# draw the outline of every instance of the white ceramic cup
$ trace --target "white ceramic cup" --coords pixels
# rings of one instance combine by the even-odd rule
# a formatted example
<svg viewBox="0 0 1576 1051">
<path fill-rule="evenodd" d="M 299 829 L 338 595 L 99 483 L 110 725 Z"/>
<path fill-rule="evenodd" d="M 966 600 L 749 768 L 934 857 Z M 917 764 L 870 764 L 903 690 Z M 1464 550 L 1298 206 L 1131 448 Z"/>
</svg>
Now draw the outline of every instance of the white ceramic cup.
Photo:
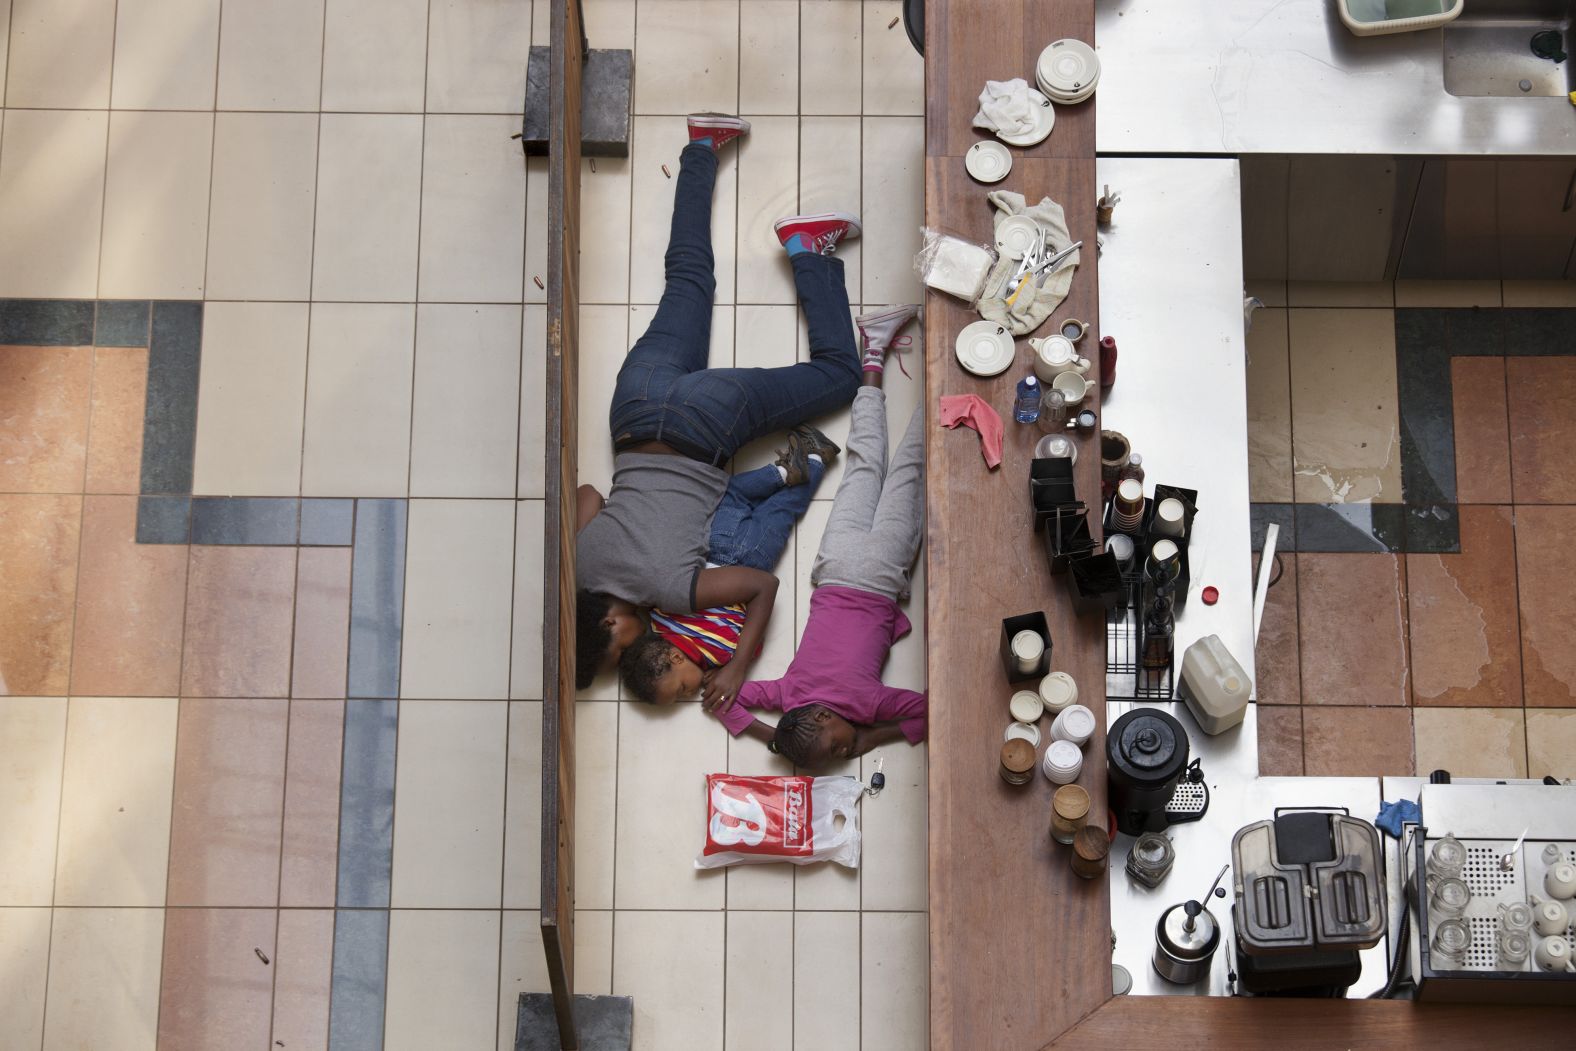
<svg viewBox="0 0 1576 1051">
<path fill-rule="evenodd" d="M 1080 704 L 1072 704 L 1059 713 L 1053 723 L 1051 734 L 1053 741 L 1068 741 L 1080 748 L 1087 742 L 1094 732 L 1096 725 L 1094 714 L 1089 708 Z"/>
<path fill-rule="evenodd" d="M 1564 936 L 1552 936 L 1541 939 L 1533 953 L 1534 961 L 1540 970 L 1556 972 L 1574 969 L 1572 962 L 1572 949 L 1569 941 Z"/>
<path fill-rule="evenodd" d="M 1027 724 L 1036 723 L 1044 713 L 1044 704 L 1037 692 L 1025 690 L 1021 690 L 1014 693 L 1010 700 L 1010 712 L 1015 721 Z"/>
<path fill-rule="evenodd" d="M 1562 861 L 1549 867 L 1545 872 L 1544 881 L 1545 890 L 1551 898 L 1566 900 L 1576 897 L 1576 865 Z"/>
<path fill-rule="evenodd" d="M 1053 389 L 1062 391 L 1066 403 L 1069 407 L 1079 404 L 1085 396 L 1089 386 L 1088 380 L 1082 375 L 1075 371 L 1068 371 L 1057 374 L 1052 382 Z"/>
<path fill-rule="evenodd" d="M 1052 783 L 1060 785 L 1070 784 L 1077 780 L 1081 769 L 1083 760 L 1081 750 L 1069 741 L 1059 740 L 1052 742 L 1045 752 L 1042 762 L 1042 771 Z"/>
<path fill-rule="evenodd" d="M 1540 900 L 1535 898 L 1532 903 L 1534 907 L 1534 925 L 1537 933 L 1545 938 L 1563 934 L 1570 923 L 1568 910 L 1563 902 L 1558 900 Z M 1053 725 L 1053 738 L 1055 734 Z"/>
</svg>

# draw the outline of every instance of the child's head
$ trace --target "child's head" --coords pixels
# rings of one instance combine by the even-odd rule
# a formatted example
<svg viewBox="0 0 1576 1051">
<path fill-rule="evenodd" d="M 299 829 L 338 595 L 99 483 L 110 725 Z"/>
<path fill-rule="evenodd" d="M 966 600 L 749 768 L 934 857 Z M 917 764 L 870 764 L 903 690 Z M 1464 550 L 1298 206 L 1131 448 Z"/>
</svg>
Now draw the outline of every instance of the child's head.
<svg viewBox="0 0 1576 1051">
<path fill-rule="evenodd" d="M 610 596 L 581 589 L 576 597 L 576 685 L 580 690 L 589 687 L 598 672 L 616 667 L 621 654 L 646 628 L 637 609 L 630 603 Z"/>
<path fill-rule="evenodd" d="M 694 696 L 700 691 L 702 683 L 702 669 L 672 644 L 655 633 L 647 633 L 634 641 L 622 654 L 619 665 L 625 687 L 637 698 L 648 703 L 666 705 Z"/>
<path fill-rule="evenodd" d="M 770 750 L 787 758 L 797 766 L 804 768 L 819 768 L 853 756 L 856 743 L 856 728 L 844 718 L 823 705 L 810 704 L 788 710 L 778 722 L 773 739 L 769 744 Z"/>
</svg>

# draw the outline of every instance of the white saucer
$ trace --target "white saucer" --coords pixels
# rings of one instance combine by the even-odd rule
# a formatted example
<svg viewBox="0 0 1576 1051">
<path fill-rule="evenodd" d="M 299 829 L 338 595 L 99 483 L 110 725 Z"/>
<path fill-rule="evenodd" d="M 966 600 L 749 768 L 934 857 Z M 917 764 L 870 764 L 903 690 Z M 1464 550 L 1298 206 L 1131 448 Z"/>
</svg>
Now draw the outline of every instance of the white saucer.
<svg viewBox="0 0 1576 1051">
<path fill-rule="evenodd" d="M 1035 108 L 1036 126 L 1028 132 L 1010 136 L 998 133 L 997 137 L 1009 145 L 1027 147 L 1035 145 L 1045 140 L 1050 135 L 1055 123 L 1055 113 L 1053 104 L 1047 96 L 1031 87 L 1028 91 L 1029 97 Z"/>
<path fill-rule="evenodd" d="M 1011 152 L 999 142 L 988 140 L 982 140 L 974 143 L 967 151 L 965 157 L 965 166 L 971 177 L 982 183 L 995 183 L 1006 177 L 1010 172 L 1012 165 Z"/>
<path fill-rule="evenodd" d="M 1052 43 L 1042 51 L 1036 63 L 1036 80 L 1053 96 L 1078 96 L 1094 86 L 1100 76 L 1100 62 L 1095 52 L 1088 44 L 1073 38 L 1066 38 Z"/>
<path fill-rule="evenodd" d="M 961 366 L 967 371 L 981 377 L 995 376 L 1006 370 L 1014 360 L 1015 345 L 1013 338 L 1006 328 L 996 322 L 982 320 L 968 325 L 959 333 L 956 343 L 956 356 Z"/>
<path fill-rule="evenodd" d="M 995 246 L 1004 257 L 1015 260 L 1021 259 L 1039 240 L 1043 244 L 1043 234 L 1037 223 L 1030 217 L 1023 215 L 1014 215 L 1005 219 L 996 227 Z"/>
</svg>

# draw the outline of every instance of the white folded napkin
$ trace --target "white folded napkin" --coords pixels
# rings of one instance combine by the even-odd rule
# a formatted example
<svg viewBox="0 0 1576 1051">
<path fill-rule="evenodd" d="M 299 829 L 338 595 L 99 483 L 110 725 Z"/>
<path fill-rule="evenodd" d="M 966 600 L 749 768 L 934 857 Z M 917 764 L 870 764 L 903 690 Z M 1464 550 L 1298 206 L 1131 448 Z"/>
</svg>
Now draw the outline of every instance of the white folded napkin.
<svg viewBox="0 0 1576 1051">
<path fill-rule="evenodd" d="M 1004 135 L 1021 135 L 1033 130 L 1036 125 L 1036 118 L 1026 82 L 1022 77 L 1004 81 L 987 81 L 979 98 L 980 108 L 973 120 L 973 126 Z"/>
</svg>

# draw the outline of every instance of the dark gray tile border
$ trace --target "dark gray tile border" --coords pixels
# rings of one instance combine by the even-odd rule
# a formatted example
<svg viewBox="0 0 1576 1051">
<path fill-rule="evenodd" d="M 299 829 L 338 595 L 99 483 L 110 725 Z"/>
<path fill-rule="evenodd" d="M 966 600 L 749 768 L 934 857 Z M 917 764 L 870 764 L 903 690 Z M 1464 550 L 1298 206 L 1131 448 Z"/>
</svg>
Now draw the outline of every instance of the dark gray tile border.
<svg viewBox="0 0 1576 1051">
<path fill-rule="evenodd" d="M 576 994 L 572 1000 L 579 1051 L 629 1051 L 632 1045 L 633 1027 L 633 999 L 628 996 Z M 544 992 L 521 993 L 517 1002 L 515 1036 L 512 1045 L 515 1051 L 558 1051 L 561 1045 L 552 994 Z"/>
<path fill-rule="evenodd" d="M 148 347 L 150 339 L 150 305 L 148 301 L 107 301 L 99 301 L 97 305 L 93 344 L 98 346 L 115 347 Z"/>
<path fill-rule="evenodd" d="M 359 499 L 355 515 L 355 539 L 352 560 L 351 605 L 347 693 L 349 697 L 397 697 L 399 693 L 406 535 L 406 501 L 402 499 Z"/>
<path fill-rule="evenodd" d="M 95 304 L 93 300 L 54 300 L 0 299 L 0 345 L 62 346 L 88 346 L 93 344 Z"/>
<path fill-rule="evenodd" d="M 136 526 L 136 542 L 146 544 L 189 544 L 192 498 L 185 496 L 155 496 L 139 496 Z"/>
<path fill-rule="evenodd" d="M 1399 504 L 1354 503 L 1350 504 L 1296 504 L 1296 551 L 1305 552 L 1401 552 L 1405 542 L 1404 522 L 1406 508 Z"/>
<path fill-rule="evenodd" d="M 1279 526 L 1276 544 L 1277 551 L 1296 551 L 1296 528 L 1295 505 L 1288 503 L 1251 503 L 1250 511 L 1251 551 L 1262 552 L 1268 524 L 1274 523 Z"/>
<path fill-rule="evenodd" d="M 299 542 L 303 546 L 347 546 L 353 543 L 354 501 L 350 499 L 305 498 L 301 500 Z"/>
<path fill-rule="evenodd" d="M 297 544 L 299 501 L 293 498 L 239 497 L 194 497 L 192 503 L 191 543 L 214 545 L 261 545 L 282 546 Z"/>
<path fill-rule="evenodd" d="M 1397 340 L 1397 382 L 1402 488 L 1407 503 L 1430 504 L 1453 502 L 1456 498 L 1456 465 L 1454 453 L 1451 357 L 1446 347 L 1424 344 L 1408 344 Z"/>
<path fill-rule="evenodd" d="M 337 880 L 337 904 L 343 908 L 388 908 L 390 903 L 395 766 L 398 712 L 397 700 L 348 700 L 345 705 Z"/>
<path fill-rule="evenodd" d="M 145 494 L 191 494 L 192 480 L 201 344 L 202 304 L 190 302 L 161 302 L 153 304 L 141 475 L 141 491 Z"/>
<path fill-rule="evenodd" d="M 361 1051 L 383 1047 L 387 973 L 389 914 L 387 910 L 341 910 L 336 910 L 330 1000 L 329 1051 Z"/>
<path fill-rule="evenodd" d="M 1501 311 L 1504 321 L 1504 342 L 1503 353 L 1508 356 L 1555 356 L 1576 354 L 1576 308 L 1506 308 Z"/>
<path fill-rule="evenodd" d="M 1460 531 L 1458 507 L 1454 504 L 1439 504 L 1435 505 L 1407 505 L 1404 526 L 1405 539 L 1404 550 L 1409 553 L 1460 553 Z"/>
</svg>

